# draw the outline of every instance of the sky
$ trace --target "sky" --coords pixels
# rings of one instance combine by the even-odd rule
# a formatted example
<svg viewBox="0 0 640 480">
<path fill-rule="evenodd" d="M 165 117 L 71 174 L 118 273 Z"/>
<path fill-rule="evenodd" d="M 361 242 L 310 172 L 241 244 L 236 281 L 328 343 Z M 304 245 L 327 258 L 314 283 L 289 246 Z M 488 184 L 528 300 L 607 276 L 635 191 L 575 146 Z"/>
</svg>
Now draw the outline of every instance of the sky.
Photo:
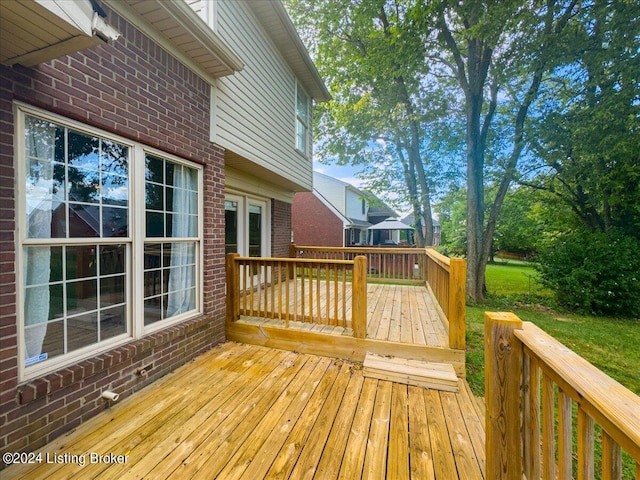
<svg viewBox="0 0 640 480">
<path fill-rule="evenodd" d="M 313 164 L 313 170 L 348 183 L 358 188 L 363 187 L 362 180 L 356 177 L 357 172 L 362 168 L 358 166 L 355 167 L 351 166 L 328 165 L 320 163 L 317 159 L 314 159 Z"/>
</svg>

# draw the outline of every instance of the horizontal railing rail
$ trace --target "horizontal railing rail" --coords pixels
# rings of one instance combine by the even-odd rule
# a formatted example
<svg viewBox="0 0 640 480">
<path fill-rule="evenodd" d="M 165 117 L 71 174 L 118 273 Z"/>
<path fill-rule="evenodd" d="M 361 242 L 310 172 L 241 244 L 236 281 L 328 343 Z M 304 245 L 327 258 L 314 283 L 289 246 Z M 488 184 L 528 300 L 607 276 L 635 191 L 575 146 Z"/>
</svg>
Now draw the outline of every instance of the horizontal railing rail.
<svg viewBox="0 0 640 480">
<path fill-rule="evenodd" d="M 425 254 L 424 249 L 401 247 L 324 247 L 291 245 L 290 257 L 296 258 L 344 260 L 351 260 L 358 256 L 364 256 L 367 260 L 367 278 L 369 282 L 388 282 L 414 284 L 423 284 L 425 280 L 423 267 Z"/>
<path fill-rule="evenodd" d="M 352 328 L 354 336 L 361 338 L 366 337 L 366 258 L 358 257 L 351 260 L 331 260 L 284 258 L 241 257 L 237 254 L 228 254 L 226 263 L 227 281 L 227 321 L 236 321 L 241 315 L 284 320 L 287 329 L 290 321 L 306 322 Z"/>
<path fill-rule="evenodd" d="M 485 313 L 485 363 L 486 427 L 486 478 L 499 479 L 580 479 L 622 479 L 622 451 L 627 452 L 636 464 L 631 466 L 636 479 L 640 480 L 640 398 L 536 326 L 509 313 Z M 600 452 L 600 476 L 596 470 L 596 452 Z M 596 424 L 602 432 L 598 439 Z"/>
</svg>

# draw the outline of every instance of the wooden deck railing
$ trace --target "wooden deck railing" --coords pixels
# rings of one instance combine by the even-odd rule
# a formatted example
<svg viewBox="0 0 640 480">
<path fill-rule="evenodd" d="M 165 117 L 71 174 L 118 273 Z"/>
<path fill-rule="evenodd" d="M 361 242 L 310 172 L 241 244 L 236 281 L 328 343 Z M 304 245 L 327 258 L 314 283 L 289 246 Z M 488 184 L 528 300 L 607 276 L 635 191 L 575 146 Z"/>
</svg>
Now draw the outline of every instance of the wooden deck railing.
<svg viewBox="0 0 640 480">
<path fill-rule="evenodd" d="M 465 350 L 466 316 L 466 263 L 464 259 L 447 257 L 432 249 L 425 249 L 425 258 L 426 286 L 430 289 L 443 311 L 444 316 L 448 323 L 449 337 L 449 346 L 453 349 Z"/>
<path fill-rule="evenodd" d="M 621 450 L 627 452 L 635 462 L 635 479 L 640 480 L 640 398 L 537 327 L 509 313 L 485 313 L 485 320 L 486 463 L 486 479 L 572 479 L 618 479 L 622 477 Z M 596 451 L 601 451 L 601 476 L 596 471 Z M 595 424 L 599 425 L 602 433 L 600 438 L 596 438 Z"/>
<path fill-rule="evenodd" d="M 357 256 L 364 256 L 367 260 L 367 277 L 369 282 L 388 282 L 412 284 L 423 284 L 425 280 L 423 267 L 424 266 L 425 249 L 394 247 L 385 248 L 381 247 L 323 247 L 290 245 L 290 257 L 295 258 L 343 260 L 352 260 Z"/>
<path fill-rule="evenodd" d="M 290 321 L 307 322 L 353 328 L 354 337 L 362 338 L 366 336 L 367 285 L 366 272 L 366 258 L 362 256 L 349 260 L 327 260 L 283 258 L 242 257 L 233 253 L 226 256 L 227 296 L 227 321 L 235 321 L 242 315 L 284 320 L 287 328 Z"/>
<path fill-rule="evenodd" d="M 465 350 L 466 312 L 466 265 L 464 259 L 447 257 L 432 249 L 395 247 L 391 248 L 367 247 L 352 247 L 348 248 L 304 246 L 291 245 L 289 255 L 293 258 L 303 258 L 349 260 L 358 255 L 363 255 L 367 258 L 368 272 L 367 278 L 369 282 L 387 282 L 426 285 L 431 291 L 441 308 L 449 333 L 449 348 Z"/>
</svg>

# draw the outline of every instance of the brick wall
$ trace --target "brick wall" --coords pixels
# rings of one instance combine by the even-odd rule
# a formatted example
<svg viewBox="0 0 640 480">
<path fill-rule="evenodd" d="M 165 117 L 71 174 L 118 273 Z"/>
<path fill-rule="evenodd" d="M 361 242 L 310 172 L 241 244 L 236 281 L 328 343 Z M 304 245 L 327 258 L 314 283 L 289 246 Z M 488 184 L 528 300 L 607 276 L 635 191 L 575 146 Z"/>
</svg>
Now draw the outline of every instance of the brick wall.
<svg viewBox="0 0 640 480">
<path fill-rule="evenodd" d="M 344 231 L 343 222 L 323 203 L 312 192 L 300 192 L 295 194 L 292 209 L 293 242 L 297 245 L 342 247 L 343 245 Z"/>
<path fill-rule="evenodd" d="M 291 204 L 273 199 L 272 201 L 271 238 L 271 245 L 272 249 L 271 256 L 276 257 L 289 257 L 289 247 L 291 243 L 292 220 L 291 211 Z"/>
<path fill-rule="evenodd" d="M 209 87 L 204 81 L 118 16 L 110 13 L 108 21 L 123 34 L 115 44 L 96 47 L 30 69 L 0 66 L 0 427 L 0 451 L 32 451 L 108 407 L 99 394 L 108 387 L 126 397 L 224 339 L 224 166 L 223 151 L 209 143 Z M 22 384 L 18 382 L 15 243 L 14 132 L 13 99 L 22 101 L 205 165 L 204 234 L 204 315 L 158 332 L 61 370 Z M 154 365 L 146 377 L 134 375 L 135 368 Z"/>
</svg>

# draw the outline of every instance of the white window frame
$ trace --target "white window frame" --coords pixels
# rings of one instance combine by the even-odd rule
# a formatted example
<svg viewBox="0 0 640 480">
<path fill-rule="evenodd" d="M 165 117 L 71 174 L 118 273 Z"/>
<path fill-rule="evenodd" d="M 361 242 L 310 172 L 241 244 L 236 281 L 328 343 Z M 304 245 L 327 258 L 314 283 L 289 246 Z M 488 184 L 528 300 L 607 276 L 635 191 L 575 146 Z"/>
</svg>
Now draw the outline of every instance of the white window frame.
<svg viewBox="0 0 640 480">
<path fill-rule="evenodd" d="M 203 221 L 198 221 L 198 236 L 190 240 L 196 241 L 196 309 L 144 327 L 143 281 L 145 230 L 145 168 L 144 155 L 149 154 L 198 170 L 198 218 L 203 219 L 204 205 L 203 199 L 204 191 L 203 167 L 180 158 L 110 133 L 44 110 L 16 101 L 14 105 L 14 157 L 17 187 L 16 192 L 16 276 L 18 360 L 18 381 L 26 381 L 100 354 L 159 330 L 201 315 L 203 311 Z M 96 236 L 94 244 L 125 244 L 127 256 L 125 269 L 126 283 L 125 291 L 127 319 L 126 332 L 117 336 L 25 367 L 25 344 L 24 319 L 25 280 L 23 247 L 35 245 L 81 245 L 94 243 L 85 238 L 27 239 L 26 210 L 26 196 L 20 186 L 26 175 L 25 116 L 33 116 L 73 130 L 116 142 L 129 148 L 129 177 L 128 236 L 111 239 Z M 167 242 L 165 238 L 156 240 Z"/>
<path fill-rule="evenodd" d="M 294 99 L 295 120 L 294 137 L 294 144 L 297 152 L 307 158 L 311 157 L 310 146 L 311 144 L 310 139 L 311 109 L 311 100 L 309 95 L 307 94 L 298 81 L 294 84 L 296 85 Z M 300 92 L 305 96 L 307 105 L 307 118 L 303 119 L 300 117 L 298 109 L 298 93 Z M 301 149 L 299 144 L 298 127 L 299 123 L 303 125 L 305 129 L 304 150 Z"/>
<path fill-rule="evenodd" d="M 225 200 L 230 201 L 237 202 L 238 207 L 238 229 L 237 233 L 238 243 L 238 253 L 242 256 L 249 256 L 249 206 L 252 205 L 260 206 L 263 210 L 262 219 L 262 251 L 261 256 L 270 257 L 271 247 L 271 212 L 270 201 L 265 198 L 228 191 L 225 195 Z"/>
</svg>

